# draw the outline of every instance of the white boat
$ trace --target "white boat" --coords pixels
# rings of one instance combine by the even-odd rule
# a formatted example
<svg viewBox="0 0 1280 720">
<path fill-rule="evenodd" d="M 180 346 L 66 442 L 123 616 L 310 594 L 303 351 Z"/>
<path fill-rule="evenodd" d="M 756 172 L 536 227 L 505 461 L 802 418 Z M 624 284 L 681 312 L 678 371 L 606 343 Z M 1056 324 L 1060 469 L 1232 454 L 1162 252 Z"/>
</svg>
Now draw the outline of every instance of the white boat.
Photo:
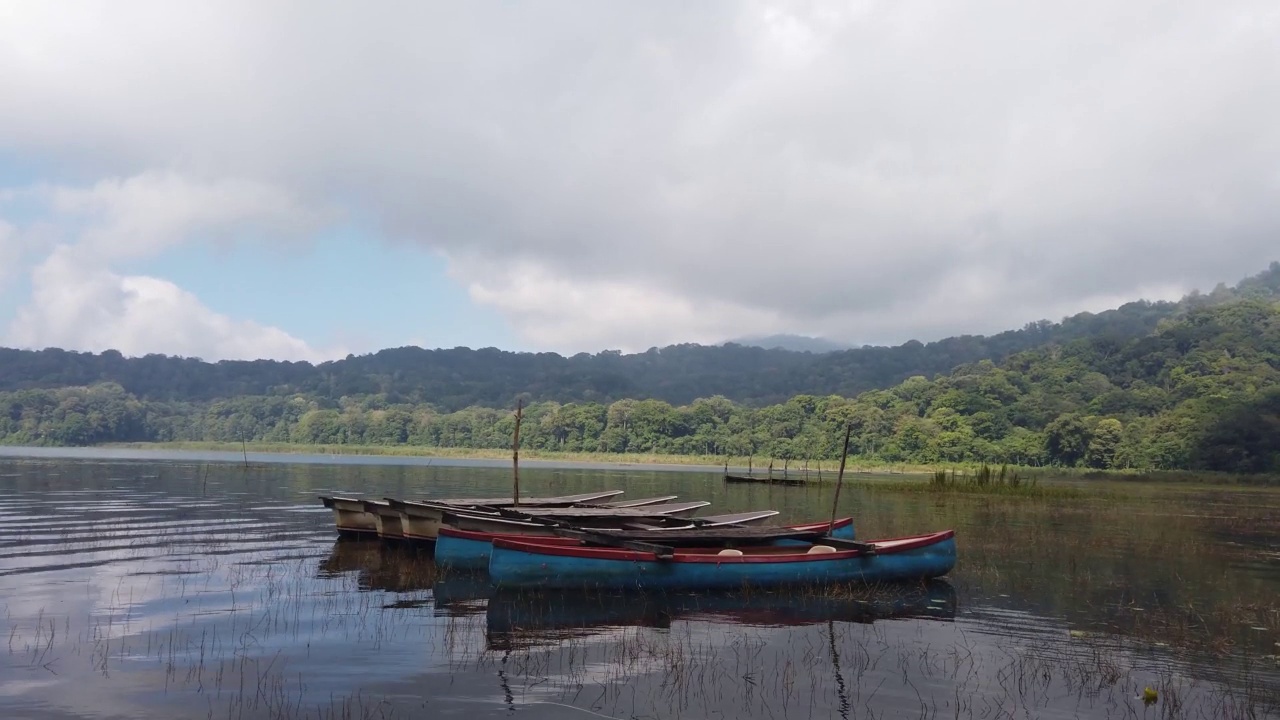
<svg viewBox="0 0 1280 720">
<path fill-rule="evenodd" d="M 404 540 L 403 529 L 403 524 L 400 512 L 396 509 L 387 500 L 363 500 L 365 511 L 373 517 L 377 534 L 380 538 L 391 540 Z"/>
<path fill-rule="evenodd" d="M 340 535 L 359 536 L 375 536 L 379 533 L 374 515 L 366 511 L 364 499 L 338 496 L 319 496 L 325 507 L 332 510 L 336 527 Z"/>
</svg>

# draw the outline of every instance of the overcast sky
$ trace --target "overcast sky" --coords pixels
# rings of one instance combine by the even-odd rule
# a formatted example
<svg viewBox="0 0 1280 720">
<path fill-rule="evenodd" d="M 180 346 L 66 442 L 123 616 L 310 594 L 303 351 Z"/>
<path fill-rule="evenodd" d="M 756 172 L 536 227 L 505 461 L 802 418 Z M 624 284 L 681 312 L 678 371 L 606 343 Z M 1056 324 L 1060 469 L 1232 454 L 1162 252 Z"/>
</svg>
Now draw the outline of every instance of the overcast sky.
<svg viewBox="0 0 1280 720">
<path fill-rule="evenodd" d="M 939 2 L 325 2 L 0 2 L 0 345 L 234 358 L 320 359 L 408 344 L 578 352 L 789 332 L 874 344 L 997 331 L 1141 298 L 1170 298 L 1260 271 L 1280 253 L 1280 3 L 1258 2 Z"/>
</svg>

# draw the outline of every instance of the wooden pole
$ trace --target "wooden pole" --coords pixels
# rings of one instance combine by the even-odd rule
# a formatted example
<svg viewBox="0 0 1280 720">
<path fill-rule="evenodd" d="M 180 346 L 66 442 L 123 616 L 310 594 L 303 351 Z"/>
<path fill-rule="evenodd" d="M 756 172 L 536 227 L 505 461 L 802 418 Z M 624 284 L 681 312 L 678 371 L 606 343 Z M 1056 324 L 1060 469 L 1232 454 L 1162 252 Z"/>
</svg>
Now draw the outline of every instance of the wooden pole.
<svg viewBox="0 0 1280 720">
<path fill-rule="evenodd" d="M 519 507 L 519 480 L 518 455 L 520 431 L 520 427 L 522 416 L 522 399 L 519 398 L 515 418 L 515 424 L 513 444 L 513 505 Z"/>
<path fill-rule="evenodd" d="M 833 503 L 832 513 L 828 531 L 829 535 L 834 529 L 834 523 L 838 507 L 838 502 L 842 485 L 842 481 L 845 468 L 852 427 L 851 423 L 846 426 L 846 433 L 844 439 L 842 454 L 837 479 L 837 486 Z"/>
</svg>

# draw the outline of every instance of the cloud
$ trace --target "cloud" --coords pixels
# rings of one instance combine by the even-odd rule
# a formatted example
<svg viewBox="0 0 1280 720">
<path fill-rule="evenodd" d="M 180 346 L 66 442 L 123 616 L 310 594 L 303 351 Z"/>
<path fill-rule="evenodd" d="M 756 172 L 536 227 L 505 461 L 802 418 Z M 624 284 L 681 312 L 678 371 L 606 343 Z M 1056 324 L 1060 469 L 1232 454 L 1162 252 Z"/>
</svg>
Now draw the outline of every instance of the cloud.
<svg viewBox="0 0 1280 720">
<path fill-rule="evenodd" d="M 1184 290 L 1254 273 L 1274 258 L 1280 211 L 1280 7 L 1264 0 L 1171 5 L 1158 2 L 997 3 L 815 2 L 585 4 L 417 3 L 315 7 L 309 3 L 111 3 L 68 14 L 39 4 L 8 7 L 0 27 L 0 93 L 16 111 L 0 114 L 0 151 L 98 176 L 141 177 L 172 166 L 181 177 L 238 178 L 249 196 L 297 210 L 272 219 L 287 227 L 336 205 L 367 219 L 370 234 L 427 244 L 454 259 L 453 272 L 479 302 L 498 308 L 535 345 L 566 350 L 628 347 L 786 330 L 864 343 L 1003 329 L 1153 288 Z M 164 218 L 171 201 L 150 187 L 146 203 L 109 200 L 118 211 L 86 243 L 118 247 L 137 229 L 142 253 L 193 231 Z M 231 203 L 245 227 L 275 234 L 257 205 Z M 109 184 L 90 193 L 99 198 L 135 190 Z"/>
<path fill-rule="evenodd" d="M 7 283 L 12 277 L 17 268 L 22 255 L 22 247 L 15 228 L 0 218 L 0 290 L 4 289 Z"/>
<path fill-rule="evenodd" d="M 12 320 L 5 342 L 22 348 L 57 347 L 99 351 L 113 348 L 131 356 L 159 352 L 216 359 L 250 359 L 264 357 L 294 360 L 330 359 L 345 354 L 340 348 L 319 350 L 279 329 L 248 321 L 235 321 L 206 307 L 193 295 L 165 279 L 116 273 L 113 268 L 125 261 L 149 257 L 180 243 L 247 241 L 261 235 L 277 241 L 301 238 L 328 219 L 328 214 L 302 207 L 287 191 L 256 181 L 237 179 L 201 181 L 168 171 L 102 180 L 86 188 L 40 185 L 19 192 L 29 203 L 43 203 L 47 214 L 23 234 L 27 247 L 6 243 L 6 236 L 19 237 L 19 231 L 0 222 L 0 252 L 6 252 L 15 262 L 43 247 L 50 254 L 31 270 L 31 298 Z"/>
<path fill-rule="evenodd" d="M 151 171 L 131 177 L 105 179 L 88 188 L 56 187 L 43 189 L 53 212 L 64 221 L 73 218 L 83 224 L 77 243 L 79 250 L 115 260 L 152 256 L 176 244 L 197 239 L 220 241 L 258 237 L 276 241 L 292 239 L 322 226 L 326 214 L 304 208 L 290 192 L 262 182 L 238 178 L 224 178 L 212 181 L 195 181 L 172 171 Z"/>
<path fill-rule="evenodd" d="M 168 281 L 146 276 L 122 276 L 104 268 L 76 247 L 60 246 L 32 272 L 32 302 L 19 311 L 9 330 L 8 343 L 27 348 L 61 347 L 95 351 L 114 349 L 128 355 L 142 355 L 153 352 L 202 358 L 206 360 L 270 358 L 313 361 L 332 359 L 346 353 L 340 350 L 320 351 L 278 329 L 247 321 L 235 321 L 204 306 L 195 296 Z"/>
<path fill-rule="evenodd" d="M 678 294 L 656 292 L 642 284 L 605 280 L 568 280 L 548 274 L 540 265 L 530 263 L 497 273 L 470 266 L 467 262 L 455 262 L 454 271 L 460 277 L 471 278 L 467 289 L 474 300 L 494 307 L 517 322 L 525 334 L 539 346 L 573 352 L 573 348 L 615 349 L 634 353 L 671 342 L 671 327 L 681 328 L 682 341 L 712 343 L 721 342 L 727 329 L 744 328 L 772 330 L 785 326 L 779 318 L 737 305 L 713 301 L 699 305 Z"/>
</svg>

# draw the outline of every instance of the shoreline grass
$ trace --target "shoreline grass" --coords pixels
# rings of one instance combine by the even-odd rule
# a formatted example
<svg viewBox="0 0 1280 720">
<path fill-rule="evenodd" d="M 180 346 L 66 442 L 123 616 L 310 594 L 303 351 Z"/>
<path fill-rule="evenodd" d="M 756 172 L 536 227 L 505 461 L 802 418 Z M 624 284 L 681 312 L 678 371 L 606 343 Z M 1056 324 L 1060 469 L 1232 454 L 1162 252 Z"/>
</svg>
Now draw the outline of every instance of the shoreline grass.
<svg viewBox="0 0 1280 720">
<path fill-rule="evenodd" d="M 1230 486 L 1260 488 L 1280 486 L 1280 475 L 1241 475 L 1183 470 L 1131 469 L 1098 470 L 1086 468 L 1007 466 L 1010 472 L 1019 473 L 1031 482 L 1011 488 L 953 483 L 944 488 L 934 483 L 932 491 L 968 494 L 1033 495 L 1075 495 L 1061 486 L 1027 488 L 1041 482 L 1083 485 L 1110 483 L 1219 487 Z M 459 448 L 410 445 L 367 445 L 254 442 L 175 441 L 161 442 L 109 443 L 93 446 L 106 449 L 166 450 L 264 453 L 282 455 L 320 455 L 398 457 L 511 461 L 510 449 Z M 741 474 L 751 467 L 752 474 L 763 477 L 768 473 L 769 459 L 757 457 L 568 451 L 521 449 L 521 460 L 571 464 L 604 464 L 621 467 L 648 466 L 728 471 Z M 846 464 L 846 481 L 889 490 L 892 485 L 909 492 L 930 490 L 930 480 L 942 471 L 963 476 L 978 475 L 988 462 L 887 463 L 880 459 L 851 456 Z M 838 461 L 773 461 L 773 477 L 806 478 L 811 481 L 826 483 L 835 480 Z M 899 481 L 883 480 L 867 482 L 866 476 L 901 476 Z"/>
<path fill-rule="evenodd" d="M 243 445 L 238 443 L 203 441 L 176 441 L 170 442 L 114 443 L 102 444 L 94 447 L 148 450 L 177 450 L 239 452 L 243 449 L 258 453 L 406 457 L 490 460 L 511 461 L 511 449 L 433 447 L 412 445 L 362 445 L 250 442 Z M 521 462 L 528 460 L 611 464 L 618 465 L 665 465 L 700 467 L 722 471 L 727 465 L 730 470 L 745 471 L 750 465 L 755 475 L 766 476 L 769 465 L 768 459 L 732 456 L 566 451 L 550 451 L 521 448 L 520 453 Z M 846 466 L 846 476 L 852 473 L 887 475 L 926 475 L 933 471 L 931 466 L 851 459 Z M 820 468 L 822 477 L 834 479 L 838 468 L 838 460 L 809 461 L 807 473 L 811 479 L 816 479 Z M 774 461 L 773 477 L 803 477 L 806 472 L 804 461 L 793 461 L 784 468 L 784 462 Z"/>
</svg>

